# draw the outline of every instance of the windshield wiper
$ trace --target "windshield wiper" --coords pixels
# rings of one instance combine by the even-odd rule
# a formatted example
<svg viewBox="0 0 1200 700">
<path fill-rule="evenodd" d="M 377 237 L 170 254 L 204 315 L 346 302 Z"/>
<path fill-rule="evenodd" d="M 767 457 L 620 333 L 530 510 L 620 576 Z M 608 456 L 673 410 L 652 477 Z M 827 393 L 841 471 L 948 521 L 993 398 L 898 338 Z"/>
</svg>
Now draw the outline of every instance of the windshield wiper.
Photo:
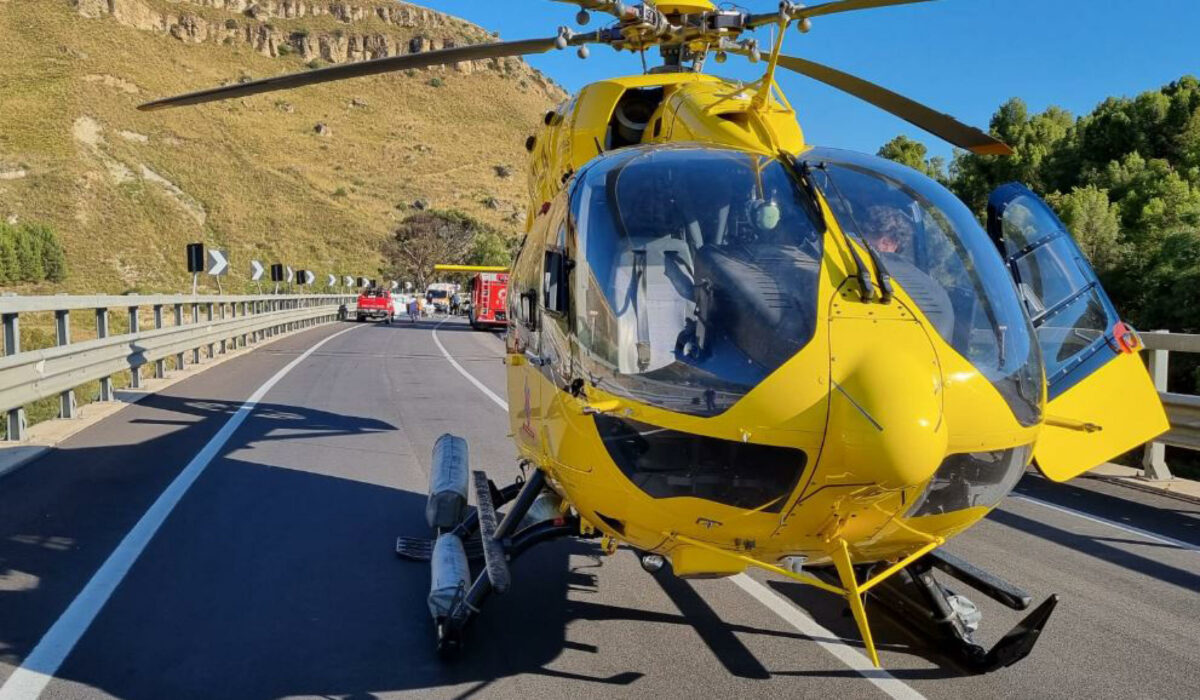
<svg viewBox="0 0 1200 700">
<path fill-rule="evenodd" d="M 821 170 L 825 175 L 826 179 L 832 186 L 833 192 L 841 202 L 858 234 L 857 239 L 867 251 L 875 270 L 880 291 L 880 303 L 889 304 L 894 297 L 894 293 L 891 276 L 878 252 L 869 241 L 862 228 L 854 216 L 852 208 L 824 162 L 816 164 L 815 169 Z M 874 297 L 874 288 L 867 276 L 864 263 L 851 243 L 844 226 L 839 225 L 844 239 L 857 267 L 856 277 L 862 290 L 862 300 L 869 303 Z M 815 167 L 804 161 L 801 165 L 801 170 L 806 187 L 818 188 L 810 173 Z"/>
<path fill-rule="evenodd" d="M 647 299 L 647 253 L 645 249 L 635 249 L 633 253 L 633 270 L 635 279 L 631 281 L 631 287 L 634 287 L 634 303 L 636 318 L 637 339 L 636 343 L 637 363 L 639 371 L 644 372 L 651 363 L 651 351 L 648 316 L 646 307 Z"/>
</svg>

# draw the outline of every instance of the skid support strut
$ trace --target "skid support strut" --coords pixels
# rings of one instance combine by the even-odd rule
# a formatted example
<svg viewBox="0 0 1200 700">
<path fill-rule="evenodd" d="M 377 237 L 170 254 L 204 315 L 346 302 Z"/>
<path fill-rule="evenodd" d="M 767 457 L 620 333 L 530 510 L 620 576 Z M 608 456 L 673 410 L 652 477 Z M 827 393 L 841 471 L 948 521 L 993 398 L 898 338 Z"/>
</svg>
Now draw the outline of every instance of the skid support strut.
<svg viewBox="0 0 1200 700">
<path fill-rule="evenodd" d="M 879 667 L 880 663 L 871 632 L 864 605 L 864 594 L 860 589 L 850 556 L 848 546 L 844 540 L 839 540 L 837 548 L 833 552 L 833 560 L 848 603 L 854 619 L 857 625 L 865 647 L 874 666 Z"/>
</svg>

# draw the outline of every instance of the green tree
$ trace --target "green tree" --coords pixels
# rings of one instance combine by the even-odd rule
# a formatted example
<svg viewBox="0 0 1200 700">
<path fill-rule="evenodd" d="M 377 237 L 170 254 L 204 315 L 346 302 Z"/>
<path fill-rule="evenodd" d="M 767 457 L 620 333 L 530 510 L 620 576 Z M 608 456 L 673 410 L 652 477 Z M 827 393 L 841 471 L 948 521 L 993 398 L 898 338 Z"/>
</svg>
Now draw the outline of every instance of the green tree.
<svg viewBox="0 0 1200 700">
<path fill-rule="evenodd" d="M 1129 251 L 1121 237 L 1120 208 L 1110 201 L 1108 192 L 1093 185 L 1081 188 L 1075 188 L 1068 194 L 1053 193 L 1047 197 L 1047 201 L 1058 213 L 1098 273 L 1103 275 L 1115 269 Z"/>
<path fill-rule="evenodd" d="M 439 263 L 450 264 L 460 264 L 465 263 L 475 237 L 487 229 L 482 223 L 461 212 L 432 210 L 418 212 L 405 218 L 384 246 L 384 255 L 388 265 L 383 272 L 396 279 L 415 280 L 418 289 L 424 289 L 434 277 L 434 266 Z"/>
<path fill-rule="evenodd" d="M 16 237 L 16 230 L 5 222 L 0 222 L 0 285 L 6 285 L 16 283 L 20 278 L 20 272 L 17 258 Z"/>
<path fill-rule="evenodd" d="M 939 157 L 929 158 L 927 148 L 924 143 L 915 140 L 903 135 L 899 135 L 887 143 L 878 151 L 877 155 L 897 162 L 919 171 L 944 184 L 949 182 L 944 159 Z"/>
<path fill-rule="evenodd" d="M 1174 332 L 1191 333 L 1200 332 L 1200 244 L 1200 233 L 1193 231 L 1180 231 L 1165 235 L 1149 260 L 1139 271 L 1135 285 L 1128 285 L 1131 290 L 1126 300 L 1131 301 L 1140 327 L 1169 329 Z"/>
<path fill-rule="evenodd" d="M 1111 197 L 1120 205 L 1122 222 L 1127 237 L 1136 241 L 1153 241 L 1170 231 L 1197 226 L 1200 222 L 1200 188 L 1188 179 L 1189 174 L 1179 172 L 1165 159 L 1157 158 L 1146 160 L 1138 151 L 1126 155 L 1119 161 L 1112 161 L 1094 179 L 1100 186 L 1109 190 Z"/>
<path fill-rule="evenodd" d="M 45 275 L 43 265 L 41 246 L 41 241 L 38 237 L 34 236 L 28 226 L 23 226 L 17 229 L 16 242 L 16 253 L 19 271 L 19 280 L 26 282 L 39 282 L 43 280 Z"/>
<path fill-rule="evenodd" d="M 43 262 L 47 281 L 54 282 L 63 282 L 67 275 L 66 254 L 53 231 L 46 228 L 45 232 L 46 238 L 43 248 Z"/>
<path fill-rule="evenodd" d="M 1072 114 L 1060 108 L 1052 107 L 1042 113 L 1031 116 L 1025 103 L 1017 97 L 1002 104 L 991 120 L 990 132 L 1013 148 L 1013 156 L 982 156 L 962 151 L 956 152 L 951 168 L 951 187 L 975 212 L 983 212 L 989 193 L 1006 182 L 1019 181 L 1039 192 L 1068 189 L 1060 184 L 1061 172 L 1069 169 L 1072 160 L 1068 137 L 1074 124 Z"/>
<path fill-rule="evenodd" d="M 949 187 L 982 217 L 988 195 L 1001 184 L 1016 180 L 1029 186 L 1057 211 L 1091 260 L 1122 315 L 1136 326 L 1188 330 L 1200 324 L 1200 270 L 1200 132 L 1200 79 L 1189 76 L 1132 98 L 1112 97 L 1078 119 L 1055 106 L 1034 115 L 1019 98 L 1004 102 L 990 122 L 991 133 L 1014 147 L 1015 156 L 1008 158 L 957 152 L 948 172 Z M 910 139 L 895 139 L 880 150 L 880 154 L 915 167 L 924 166 L 924 145 Z"/>
<path fill-rule="evenodd" d="M 466 257 L 467 264 L 489 266 L 510 266 L 512 261 L 512 253 L 508 240 L 501 234 L 493 230 L 484 230 L 475 234 L 471 244 L 471 248 Z"/>
</svg>

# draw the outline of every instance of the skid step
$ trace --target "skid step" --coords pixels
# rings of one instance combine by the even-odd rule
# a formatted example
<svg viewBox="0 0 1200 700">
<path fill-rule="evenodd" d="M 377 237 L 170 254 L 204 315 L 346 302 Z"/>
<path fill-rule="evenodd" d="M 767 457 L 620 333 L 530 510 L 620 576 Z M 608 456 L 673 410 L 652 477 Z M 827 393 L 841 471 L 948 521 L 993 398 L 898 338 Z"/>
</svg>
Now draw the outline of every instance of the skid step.
<svg viewBox="0 0 1200 700">
<path fill-rule="evenodd" d="M 1022 611 L 1028 609 L 1032 602 L 1032 596 L 1027 592 L 991 573 L 981 569 L 958 557 L 943 550 L 939 549 L 926 555 L 930 563 L 937 568 L 982 592 L 986 595 L 1012 609 Z"/>
<path fill-rule="evenodd" d="M 472 475 L 474 484 L 480 532 L 480 541 L 483 552 L 487 574 L 494 592 L 502 594 L 508 590 L 511 580 L 506 554 L 500 542 L 496 541 L 497 517 L 492 498 L 493 491 L 492 486 L 484 471 L 473 471 Z"/>
<path fill-rule="evenodd" d="M 397 537 L 395 548 L 395 553 L 402 558 L 415 561 L 427 562 L 431 561 L 435 540 L 428 538 L 401 537 Z M 480 541 L 476 536 L 464 542 L 465 552 L 469 560 L 474 561 L 482 559 L 484 555 Z"/>
</svg>

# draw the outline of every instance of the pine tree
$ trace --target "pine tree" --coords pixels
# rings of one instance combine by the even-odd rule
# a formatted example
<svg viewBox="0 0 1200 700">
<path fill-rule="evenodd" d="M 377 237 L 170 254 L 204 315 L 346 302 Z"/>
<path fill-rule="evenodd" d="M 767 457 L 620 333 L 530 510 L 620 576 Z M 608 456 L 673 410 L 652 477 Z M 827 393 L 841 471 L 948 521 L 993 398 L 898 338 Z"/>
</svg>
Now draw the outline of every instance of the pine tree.
<svg viewBox="0 0 1200 700">
<path fill-rule="evenodd" d="M 20 276 L 17 258 L 16 237 L 16 231 L 6 223 L 0 221 L 0 285 L 9 285 L 18 282 Z"/>
<path fill-rule="evenodd" d="M 66 276 L 66 261 L 64 252 L 54 231 L 47 226 L 42 225 L 30 226 L 31 234 L 39 243 L 41 251 L 41 257 L 44 280 L 52 282 L 62 282 Z"/>
<path fill-rule="evenodd" d="M 41 250 L 41 241 L 32 232 L 29 226 L 18 227 L 16 238 L 17 258 L 19 270 L 19 280 L 26 282 L 41 282 L 44 278 Z"/>
</svg>

